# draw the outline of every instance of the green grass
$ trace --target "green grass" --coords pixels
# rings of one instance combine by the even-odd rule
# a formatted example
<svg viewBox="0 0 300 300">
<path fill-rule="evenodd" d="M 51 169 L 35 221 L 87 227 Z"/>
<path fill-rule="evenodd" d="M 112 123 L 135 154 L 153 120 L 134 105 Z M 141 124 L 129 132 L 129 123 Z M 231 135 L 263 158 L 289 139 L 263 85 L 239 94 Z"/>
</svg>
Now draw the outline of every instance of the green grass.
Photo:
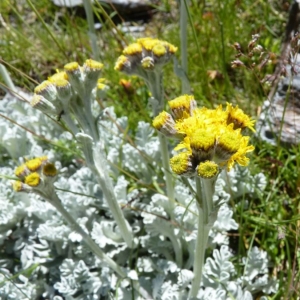
<svg viewBox="0 0 300 300">
<path fill-rule="evenodd" d="M 246 57 L 239 58 L 248 66 L 243 69 L 231 69 L 231 62 L 235 57 L 234 43 L 239 42 L 243 52 L 247 54 L 247 46 L 253 34 L 260 33 L 259 43 L 269 51 L 279 54 L 281 41 L 284 31 L 287 18 L 287 9 L 276 1 L 248 1 L 219 0 L 210 2 L 200 1 L 190 1 L 188 37 L 188 56 L 189 66 L 188 75 L 194 95 L 200 105 L 214 106 L 229 101 L 237 104 L 255 117 L 258 109 L 267 96 L 268 88 L 259 82 L 263 77 L 274 70 L 275 62 L 259 72 L 251 66 L 252 60 Z M 268 184 L 265 193 L 258 199 L 250 199 L 247 210 L 237 209 L 235 219 L 241 224 L 237 233 L 239 254 L 243 255 L 252 243 L 267 251 L 273 264 L 270 268 L 280 281 L 280 290 L 272 299 L 296 299 L 299 288 L 299 218 L 300 163 L 299 146 L 287 149 L 280 146 L 274 147 L 255 139 L 256 152 L 251 156 L 250 170 L 254 175 L 261 171 L 267 176 Z M 3 20 L 0 30 L 1 42 L 0 53 L 1 61 L 8 69 L 16 86 L 32 91 L 38 82 L 42 81 L 69 62 L 74 60 L 80 63 L 93 56 L 87 34 L 88 28 L 86 20 L 71 11 L 53 6 L 50 1 L 13 1 L 5 0 L 0 2 L 0 9 Z M 151 121 L 147 107 L 148 91 L 142 80 L 126 76 L 113 70 L 115 60 L 121 54 L 124 42 L 129 43 L 132 39 L 115 30 L 115 26 L 98 5 L 94 9 L 104 27 L 98 33 L 98 43 L 101 50 L 101 60 L 105 65 L 103 74 L 110 89 L 104 105 L 114 105 L 118 116 L 125 115 L 129 117 L 130 130 L 134 131 L 136 123 L 140 120 Z M 175 45 L 179 45 L 178 10 L 175 1 L 163 1 L 152 21 L 147 25 L 146 34 L 166 40 Z M 180 80 L 174 76 L 172 66 L 168 65 L 165 71 L 165 97 L 168 101 L 180 95 Z M 220 78 L 210 80 L 207 71 L 218 71 Z M 120 85 L 120 79 L 130 80 L 131 87 L 129 90 Z M 282 231 L 286 232 L 283 239 L 278 239 L 278 234 Z M 66 157 L 71 157 L 70 153 L 66 153 Z M 180 48 L 177 57 L 180 58 Z"/>
</svg>

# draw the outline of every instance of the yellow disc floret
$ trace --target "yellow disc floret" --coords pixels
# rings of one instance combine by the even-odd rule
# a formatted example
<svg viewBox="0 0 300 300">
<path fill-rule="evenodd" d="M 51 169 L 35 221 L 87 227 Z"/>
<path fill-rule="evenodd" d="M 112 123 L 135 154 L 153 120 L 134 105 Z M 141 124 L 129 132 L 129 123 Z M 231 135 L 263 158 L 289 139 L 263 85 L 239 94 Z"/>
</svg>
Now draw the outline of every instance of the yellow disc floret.
<svg viewBox="0 0 300 300">
<path fill-rule="evenodd" d="M 68 80 L 68 76 L 66 72 L 62 71 L 63 72 L 58 72 L 48 78 L 48 81 L 52 82 L 51 83 L 56 81 L 59 80 Z"/>
<path fill-rule="evenodd" d="M 37 94 L 43 93 L 46 90 L 50 88 L 51 88 L 52 84 L 49 80 L 46 80 L 42 82 L 42 83 L 35 87 L 34 92 Z"/>
<path fill-rule="evenodd" d="M 124 55 L 134 55 L 139 54 L 141 53 L 143 49 L 141 44 L 137 43 L 132 43 L 134 44 L 131 44 L 124 49 L 123 52 Z"/>
<path fill-rule="evenodd" d="M 172 115 L 173 113 L 175 119 L 187 118 L 187 117 L 191 116 L 192 111 L 196 108 L 196 102 L 193 95 L 185 95 L 178 97 L 168 102 L 169 105 L 171 110 L 172 110 Z"/>
<path fill-rule="evenodd" d="M 25 163 L 27 168 L 31 171 L 37 171 L 41 166 L 43 161 L 39 158 L 35 158 L 30 160 Z"/>
<path fill-rule="evenodd" d="M 164 55 L 168 52 L 167 51 L 164 45 L 162 44 L 156 44 L 152 49 L 152 51 L 155 55 L 159 57 Z"/>
<path fill-rule="evenodd" d="M 197 168 L 197 175 L 203 178 L 208 179 L 212 178 L 219 174 L 219 168 L 218 164 L 213 161 L 206 161 L 200 163 Z"/>
<path fill-rule="evenodd" d="M 227 103 L 227 106 L 226 111 L 228 114 L 227 124 L 229 124 L 233 123 L 234 125 L 234 129 L 240 128 L 243 129 L 247 127 L 254 132 L 255 132 L 254 126 L 255 122 L 256 121 L 252 119 L 241 110 L 238 106 L 234 107 L 229 103 Z"/>
<path fill-rule="evenodd" d="M 32 187 L 35 187 L 39 185 L 40 181 L 40 175 L 36 172 L 34 172 L 25 177 L 25 179 L 24 183 Z"/>
<path fill-rule="evenodd" d="M 191 176 L 194 174 L 194 170 L 191 158 L 191 154 L 188 152 L 181 152 L 170 159 L 170 166 L 173 172 L 178 175 Z"/>
<path fill-rule="evenodd" d="M 93 70 L 101 70 L 103 68 L 103 64 L 97 61 L 91 59 L 87 59 L 89 60 L 86 60 L 84 66 L 89 68 Z"/>
<path fill-rule="evenodd" d="M 15 175 L 18 177 L 22 177 L 26 175 L 25 174 L 29 171 L 28 170 L 25 164 L 21 164 L 23 165 L 18 166 L 15 171 Z"/>
<path fill-rule="evenodd" d="M 167 112 L 163 111 L 157 116 L 156 116 L 152 123 L 153 127 L 157 129 L 158 130 L 160 130 L 166 123 L 170 115 Z"/>
<path fill-rule="evenodd" d="M 118 71 L 122 71 L 125 68 L 126 64 L 130 64 L 130 62 L 128 58 L 126 56 L 123 55 L 119 56 L 119 57 L 115 65 L 114 69 Z"/>
<path fill-rule="evenodd" d="M 80 66 L 79 66 L 78 62 L 71 62 L 69 63 L 64 66 L 64 70 L 67 72 L 72 72 L 80 70 Z"/>
<path fill-rule="evenodd" d="M 201 151 L 208 152 L 215 147 L 215 140 L 216 139 L 215 134 L 213 131 L 211 131 L 203 129 L 198 129 L 191 135 L 190 140 L 190 145 L 193 150 L 197 151 Z"/>
</svg>

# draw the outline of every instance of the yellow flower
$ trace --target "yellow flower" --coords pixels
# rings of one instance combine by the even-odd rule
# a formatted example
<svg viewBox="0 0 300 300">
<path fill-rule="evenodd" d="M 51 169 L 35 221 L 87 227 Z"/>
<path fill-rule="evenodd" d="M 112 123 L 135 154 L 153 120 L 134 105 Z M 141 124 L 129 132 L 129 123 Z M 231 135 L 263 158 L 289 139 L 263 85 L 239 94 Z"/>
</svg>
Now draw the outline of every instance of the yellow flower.
<svg viewBox="0 0 300 300">
<path fill-rule="evenodd" d="M 250 137 L 241 135 L 243 128 L 247 127 L 253 131 L 254 121 L 240 109 L 227 103 L 227 107 L 224 111 L 221 105 L 215 109 L 197 108 L 192 95 L 185 95 L 169 101 L 169 104 L 176 123 L 171 125 L 175 130 L 177 135 L 181 140 L 173 150 L 177 151 L 184 150 L 170 159 L 171 168 L 175 173 L 181 175 L 190 174 L 196 174 L 201 177 L 208 178 L 215 172 L 217 174 L 221 168 L 231 169 L 235 163 L 245 166 L 249 163 L 249 158 L 245 155 L 254 150 L 254 146 L 248 145 Z M 165 126 L 170 115 L 163 111 L 153 122 L 153 125 L 159 130 Z"/>
<path fill-rule="evenodd" d="M 153 38 L 146 37 L 148 38 L 139 38 L 136 42 L 129 45 L 123 50 L 123 54 L 118 59 L 115 65 L 115 70 L 121 71 L 130 74 L 137 74 L 143 78 L 147 78 L 147 72 L 151 72 L 157 67 L 160 71 L 162 66 L 168 62 L 177 50 L 177 48 L 168 42 Z"/>
<path fill-rule="evenodd" d="M 131 44 L 124 49 L 123 52 L 124 55 L 134 55 L 142 53 L 143 48 L 141 44 L 137 43 L 132 43 L 134 44 Z"/>
<path fill-rule="evenodd" d="M 168 102 L 169 105 L 173 115 L 176 120 L 179 119 L 190 117 L 195 109 L 197 105 L 193 95 L 183 95 Z"/>
<path fill-rule="evenodd" d="M 193 165 L 191 153 L 187 152 L 181 152 L 170 159 L 170 166 L 173 172 L 177 174 L 177 175 L 181 175 L 189 177 L 189 176 L 193 176 L 195 172 L 195 169 Z"/>
<path fill-rule="evenodd" d="M 45 196 L 49 192 L 54 191 L 54 187 L 53 184 L 56 180 L 57 170 L 55 167 L 55 165 L 49 162 L 47 156 L 42 156 L 27 161 L 23 164 L 17 168 L 16 167 L 15 173 L 20 179 L 20 181 L 16 181 L 13 185 L 14 190 L 18 192 L 35 192 L 40 195 L 45 192 Z"/>
<path fill-rule="evenodd" d="M 241 110 L 241 109 L 237 107 L 239 106 L 233 107 L 232 104 L 227 103 L 227 107 L 226 110 L 228 114 L 227 123 L 228 124 L 234 123 L 234 129 L 239 128 L 243 129 L 247 127 L 254 132 L 255 132 L 254 126 L 255 122 L 256 121 L 252 119 Z"/>
<path fill-rule="evenodd" d="M 238 151 L 230 157 L 230 158 L 227 163 L 227 168 L 228 172 L 233 166 L 235 161 L 236 162 L 242 166 L 247 166 L 249 162 L 249 158 L 245 155 L 248 153 L 254 151 L 255 147 L 251 145 L 248 145 L 249 139 L 250 139 L 249 136 L 243 136 L 241 142 L 241 144 Z"/>
<path fill-rule="evenodd" d="M 206 161 L 200 163 L 197 168 L 197 175 L 205 179 L 209 179 L 214 177 L 219 174 L 219 165 L 213 161 Z"/>
<path fill-rule="evenodd" d="M 43 161 L 39 158 L 35 158 L 30 160 L 25 163 L 27 167 L 30 171 L 37 171 L 42 165 Z"/>
<path fill-rule="evenodd" d="M 40 176 L 37 172 L 33 172 L 35 173 L 32 173 L 25 177 L 25 179 L 24 183 L 32 187 L 35 187 L 39 185 L 40 181 Z"/>
</svg>

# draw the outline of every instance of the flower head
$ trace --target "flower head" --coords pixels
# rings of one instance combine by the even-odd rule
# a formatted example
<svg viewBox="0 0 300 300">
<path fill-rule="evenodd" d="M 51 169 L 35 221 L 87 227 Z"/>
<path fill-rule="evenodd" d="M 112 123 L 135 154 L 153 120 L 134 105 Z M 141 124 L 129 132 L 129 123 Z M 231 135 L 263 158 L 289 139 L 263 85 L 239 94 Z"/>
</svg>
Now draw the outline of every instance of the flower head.
<svg viewBox="0 0 300 300">
<path fill-rule="evenodd" d="M 20 166 L 15 169 L 15 175 L 20 179 L 14 182 L 13 185 L 14 190 L 18 192 L 34 192 L 50 200 L 51 195 L 54 191 L 54 187 L 53 184 L 56 179 L 57 175 L 57 170 L 53 164 L 49 162 L 47 156 L 42 156 L 27 161 Z"/>
<path fill-rule="evenodd" d="M 196 174 L 201 177 L 206 178 L 210 178 L 219 174 L 220 170 L 225 168 L 229 171 L 235 163 L 245 166 L 249 163 L 249 158 L 245 155 L 254 150 L 253 146 L 249 144 L 249 137 L 242 134 L 244 128 L 248 128 L 254 131 L 254 121 L 239 108 L 228 103 L 225 111 L 220 104 L 216 109 L 198 108 L 192 95 L 184 95 L 168 102 L 174 119 L 167 113 L 163 111 L 153 120 L 153 126 L 162 133 L 168 136 L 174 136 L 179 137 L 181 141 L 176 145 L 175 150 L 180 152 L 170 159 L 170 163 L 172 170 L 177 174 L 190 176 Z"/>
<path fill-rule="evenodd" d="M 147 77 L 146 72 L 155 70 L 156 68 L 160 69 L 162 66 L 168 62 L 177 50 L 177 48 L 168 42 L 153 38 L 139 38 L 136 42 L 129 45 L 123 50 L 123 54 L 118 59 L 115 65 L 115 70 L 121 71 L 130 74 L 136 74 L 142 77 Z"/>
</svg>

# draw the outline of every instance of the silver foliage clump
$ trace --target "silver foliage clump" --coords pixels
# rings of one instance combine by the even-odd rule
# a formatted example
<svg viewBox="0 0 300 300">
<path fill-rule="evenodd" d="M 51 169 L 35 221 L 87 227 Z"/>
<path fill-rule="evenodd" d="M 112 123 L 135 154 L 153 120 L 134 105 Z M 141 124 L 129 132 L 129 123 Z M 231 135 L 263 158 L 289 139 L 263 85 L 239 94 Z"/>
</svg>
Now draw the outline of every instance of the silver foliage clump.
<svg viewBox="0 0 300 300">
<path fill-rule="evenodd" d="M 111 174 L 115 180 L 115 190 L 120 205 L 134 230 L 139 249 L 134 266 L 128 264 L 132 254 L 123 241 L 109 210 L 100 188 L 90 170 L 76 161 L 63 169 L 56 184 L 60 198 L 67 209 L 77 221 L 92 237 L 102 250 L 128 272 L 128 278 L 121 281 L 107 266 L 91 253 L 82 242 L 81 236 L 72 230 L 50 204 L 33 194 L 14 193 L 7 181 L 0 179 L 0 245 L 3 255 L 0 261 L 0 298 L 4 300 L 9 299 L 36 299 L 40 297 L 57 300 L 111 299 L 117 294 L 119 299 L 129 299 L 132 294 L 131 279 L 135 279 L 138 272 L 140 285 L 154 299 L 170 300 L 175 299 L 187 299 L 190 285 L 193 278 L 192 266 L 195 247 L 197 217 L 194 196 L 182 180 L 177 180 L 175 191 L 177 204 L 173 210 L 167 197 L 160 193 L 161 163 L 158 140 L 151 125 L 144 122 L 139 122 L 133 145 L 124 138 L 128 126 L 126 117 L 117 118 L 112 108 L 106 108 L 99 121 L 101 136 L 107 155 Z M 244 267 L 243 275 L 239 277 L 232 261 L 234 255 L 229 246 L 228 230 L 238 230 L 238 225 L 233 218 L 233 211 L 229 203 L 231 197 L 237 201 L 241 195 L 259 195 L 265 187 L 266 181 L 263 174 L 251 175 L 248 170 L 236 167 L 232 172 L 218 177 L 214 199 L 219 208 L 217 219 L 210 234 L 210 246 L 213 250 L 212 255 L 206 259 L 202 289 L 198 292 L 198 299 L 239 299 L 251 300 L 254 293 L 261 292 L 267 295 L 276 291 L 277 283 L 267 275 L 269 263 L 266 252 L 254 247 L 250 249 L 247 256 L 240 261 Z M 29 154 L 33 156 L 49 155 L 59 168 L 62 153 L 48 150 L 30 134 L 9 124 L 0 119 L 0 130 L 3 135 L 1 146 L 6 152 L 7 159 L 1 163 L 1 174 L 13 176 L 15 164 L 12 160 Z M 31 109 L 14 99 L 9 98 L 0 102 L 0 111 L 19 121 L 24 126 L 43 136 L 69 143 L 71 138 L 36 110 Z M 179 267 L 174 261 L 174 256 L 178 255 L 175 245 L 184 250 L 186 258 Z M 133 184 L 122 174 L 121 169 L 138 179 L 138 183 Z M 150 183 L 154 185 L 155 191 L 146 188 Z M 170 222 L 169 215 L 174 214 L 174 223 Z M 193 181 L 187 181 L 190 186 L 195 189 Z M 23 115 L 31 115 L 26 119 Z"/>
</svg>

